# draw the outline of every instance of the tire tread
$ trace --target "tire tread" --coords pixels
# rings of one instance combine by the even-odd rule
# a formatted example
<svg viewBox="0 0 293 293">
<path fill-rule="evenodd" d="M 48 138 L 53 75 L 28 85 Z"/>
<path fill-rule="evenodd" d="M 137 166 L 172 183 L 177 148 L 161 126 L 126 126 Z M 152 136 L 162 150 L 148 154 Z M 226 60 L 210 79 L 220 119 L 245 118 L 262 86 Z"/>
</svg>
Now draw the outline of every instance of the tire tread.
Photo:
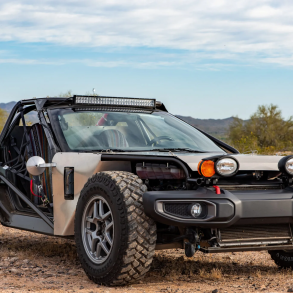
<svg viewBox="0 0 293 293">
<path fill-rule="evenodd" d="M 102 277 L 98 277 L 91 267 L 87 263 L 86 255 L 79 253 L 79 258 L 84 269 L 89 278 L 96 283 L 108 285 L 124 285 L 135 282 L 142 278 L 149 271 L 155 249 L 157 235 L 156 230 L 156 225 L 154 221 L 146 216 L 143 209 L 142 195 L 148 189 L 143 183 L 135 174 L 123 171 L 106 171 L 95 174 L 89 179 L 82 190 L 78 203 L 83 200 L 83 195 L 93 188 L 99 188 L 97 182 L 109 188 L 118 206 L 122 228 L 122 233 L 120 249 L 121 252 L 110 274 Z M 83 245 L 77 241 L 77 251 L 81 251 L 79 245 Z M 75 222 L 75 230 L 79 227 Z M 77 230 L 74 235 L 78 235 Z"/>
</svg>

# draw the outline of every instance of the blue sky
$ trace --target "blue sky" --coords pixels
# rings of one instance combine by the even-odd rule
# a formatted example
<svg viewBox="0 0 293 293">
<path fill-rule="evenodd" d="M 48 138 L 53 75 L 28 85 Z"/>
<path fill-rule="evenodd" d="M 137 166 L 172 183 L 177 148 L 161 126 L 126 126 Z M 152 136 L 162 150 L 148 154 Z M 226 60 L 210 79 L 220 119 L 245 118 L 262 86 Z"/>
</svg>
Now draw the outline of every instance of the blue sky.
<svg viewBox="0 0 293 293">
<path fill-rule="evenodd" d="M 164 0 L 148 1 L 116 0 L 100 1 L 88 0 L 82 1 L 24 0 L 0 1 L 0 101 L 5 102 L 33 97 L 54 96 L 71 89 L 74 94 L 84 94 L 95 88 L 98 94 L 105 95 L 153 98 L 163 101 L 171 113 L 203 118 L 224 118 L 236 115 L 245 119 L 254 112 L 259 104 L 278 104 L 286 118 L 293 114 L 293 2 L 285 0 L 271 1 L 265 0 L 243 1 Z"/>
</svg>

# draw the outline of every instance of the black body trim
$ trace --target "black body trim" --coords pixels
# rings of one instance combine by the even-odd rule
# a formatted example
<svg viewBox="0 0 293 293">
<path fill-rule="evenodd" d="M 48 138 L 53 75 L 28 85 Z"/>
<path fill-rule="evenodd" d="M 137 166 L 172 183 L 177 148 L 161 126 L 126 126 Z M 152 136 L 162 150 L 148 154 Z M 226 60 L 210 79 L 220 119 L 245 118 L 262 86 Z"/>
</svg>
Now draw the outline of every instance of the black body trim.
<svg viewBox="0 0 293 293">
<path fill-rule="evenodd" d="M 38 233 L 50 235 L 54 236 L 54 230 L 53 228 L 49 226 L 40 218 L 27 215 L 19 214 L 15 213 L 11 213 L 10 215 L 9 213 L 9 223 L 2 222 L 2 225 L 7 227 L 14 228 Z"/>
<path fill-rule="evenodd" d="M 203 188 L 199 188 L 196 190 L 167 191 L 149 191 L 143 194 L 143 203 L 146 214 L 158 222 L 175 226 L 196 226 L 204 228 L 225 228 L 234 225 L 264 224 L 289 223 L 293 223 L 293 188 L 289 188 L 276 190 L 260 190 L 236 191 L 230 192 L 224 189 L 220 195 L 216 194 L 214 190 Z M 177 203 L 186 202 L 206 201 L 216 205 L 216 211 L 214 216 L 207 219 L 186 219 L 178 217 L 173 217 L 162 211 L 162 207 L 157 204 L 176 200 Z M 231 211 L 231 204 L 233 205 L 233 212 Z"/>
<path fill-rule="evenodd" d="M 183 170 L 186 176 L 187 181 L 189 177 L 190 179 L 190 174 L 189 167 L 178 158 L 166 156 L 154 156 L 148 155 L 150 156 L 138 155 L 133 155 L 113 154 L 102 154 L 101 157 L 101 161 L 123 161 L 140 162 L 138 161 L 147 162 L 149 161 L 154 162 L 172 162 L 180 166 Z"/>
</svg>

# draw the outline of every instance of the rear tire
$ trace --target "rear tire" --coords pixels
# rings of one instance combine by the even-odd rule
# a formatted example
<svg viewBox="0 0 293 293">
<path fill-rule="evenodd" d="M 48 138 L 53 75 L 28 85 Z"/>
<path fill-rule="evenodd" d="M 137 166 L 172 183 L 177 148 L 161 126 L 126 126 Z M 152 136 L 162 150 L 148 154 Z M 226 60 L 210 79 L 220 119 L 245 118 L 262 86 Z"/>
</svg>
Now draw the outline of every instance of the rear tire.
<svg viewBox="0 0 293 293">
<path fill-rule="evenodd" d="M 271 257 L 278 266 L 282 268 L 293 268 L 293 252 L 281 250 L 276 250 L 274 251 L 268 251 L 271 256 Z"/>
<path fill-rule="evenodd" d="M 82 266 L 89 278 L 96 283 L 110 286 L 113 285 L 123 285 L 135 282 L 142 278 L 150 268 L 155 250 L 156 240 L 156 225 L 154 221 L 146 216 L 143 209 L 142 196 L 147 189 L 140 178 L 130 172 L 112 171 L 98 173 L 92 176 L 85 185 L 78 200 L 75 219 L 75 239 L 77 248 L 77 252 Z M 103 220 L 103 215 L 108 218 Z M 98 210 L 102 206 L 103 210 Z M 93 211 L 97 211 L 95 215 Z"/>
</svg>

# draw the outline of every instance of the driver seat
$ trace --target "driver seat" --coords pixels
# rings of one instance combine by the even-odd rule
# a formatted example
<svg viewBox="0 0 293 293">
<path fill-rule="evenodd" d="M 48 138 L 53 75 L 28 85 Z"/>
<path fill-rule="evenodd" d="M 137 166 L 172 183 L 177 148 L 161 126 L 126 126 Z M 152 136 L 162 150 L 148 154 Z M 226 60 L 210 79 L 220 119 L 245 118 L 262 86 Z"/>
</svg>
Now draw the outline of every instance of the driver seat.
<svg viewBox="0 0 293 293">
<path fill-rule="evenodd" d="M 113 129 L 106 129 L 108 130 L 104 130 L 99 136 L 100 141 L 101 139 L 101 144 L 106 147 L 113 148 L 124 148 L 129 147 L 129 145 L 123 133 L 122 134 L 119 130 Z"/>
</svg>

